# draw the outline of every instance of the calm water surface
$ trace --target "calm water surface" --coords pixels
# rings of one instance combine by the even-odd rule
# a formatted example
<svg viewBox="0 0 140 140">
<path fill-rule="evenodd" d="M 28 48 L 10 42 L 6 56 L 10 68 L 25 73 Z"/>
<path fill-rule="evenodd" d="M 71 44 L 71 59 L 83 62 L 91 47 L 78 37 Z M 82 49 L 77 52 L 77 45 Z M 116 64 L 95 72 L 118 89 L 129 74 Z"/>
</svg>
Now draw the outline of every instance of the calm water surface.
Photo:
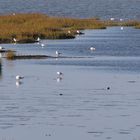
<svg viewBox="0 0 140 140">
<path fill-rule="evenodd" d="M 61 54 L 63 56 L 67 56 L 68 58 L 49 59 L 41 60 L 24 60 L 8 61 L 3 58 L 0 60 L 1 64 L 0 71 L 0 139 L 11 140 L 23 140 L 27 139 L 36 140 L 40 139 L 45 140 L 47 139 L 54 140 L 62 139 L 60 140 L 78 140 L 76 139 L 85 140 L 101 140 L 105 139 L 120 140 L 124 139 L 131 140 L 138 140 L 140 136 L 139 132 L 140 128 L 140 122 L 139 118 L 140 114 L 140 94 L 139 90 L 140 80 L 140 31 L 132 28 L 126 28 L 122 31 L 119 27 L 113 27 L 106 30 L 84 30 L 85 35 L 78 36 L 74 39 L 68 40 L 41 40 L 45 45 L 44 49 L 38 44 L 2 44 L 2 46 L 8 49 L 16 49 L 18 54 L 46 54 L 54 56 L 57 49 Z M 20 82 L 16 82 L 15 77 L 18 74 L 23 75 L 25 78 Z M 58 71 L 62 71 L 64 74 L 62 79 L 58 79 L 56 73 Z M 92 52 L 88 49 L 91 47 L 95 47 L 96 51 Z M 110 90 L 106 90 L 109 85 Z"/>
<path fill-rule="evenodd" d="M 0 0 L 0 13 L 4 14 L 7 13 L 11 13 L 15 12 L 16 13 L 31 12 L 35 12 L 46 13 L 50 15 L 57 16 L 61 16 L 78 17 L 82 18 L 93 17 L 99 17 L 105 19 L 113 17 L 117 18 L 132 19 L 140 19 L 140 1 L 138 0 Z"/>
</svg>

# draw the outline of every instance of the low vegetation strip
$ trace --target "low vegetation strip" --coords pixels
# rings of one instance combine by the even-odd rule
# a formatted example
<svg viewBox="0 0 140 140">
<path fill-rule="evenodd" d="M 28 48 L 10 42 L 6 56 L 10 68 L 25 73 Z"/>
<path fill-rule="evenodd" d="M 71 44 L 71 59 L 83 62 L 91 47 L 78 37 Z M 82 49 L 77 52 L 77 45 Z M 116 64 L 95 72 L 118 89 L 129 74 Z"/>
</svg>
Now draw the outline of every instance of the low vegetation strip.
<svg viewBox="0 0 140 140">
<path fill-rule="evenodd" d="M 15 51 L 10 50 L 6 52 L 6 58 L 9 60 L 24 59 L 41 59 L 50 58 L 54 58 L 52 56 L 42 55 L 16 55 Z"/>
<path fill-rule="evenodd" d="M 74 38 L 77 33 L 76 30 L 93 29 L 104 29 L 108 26 L 135 26 L 136 28 L 140 28 L 140 22 L 138 21 L 111 21 L 102 21 L 96 18 L 84 19 L 66 18 L 56 17 L 52 17 L 42 14 L 37 14 L 33 13 L 35 14 L 23 14 L 5 15 L 1 15 L 0 18 L 0 43 L 14 43 L 15 41 L 12 39 L 16 38 L 16 44 L 17 43 L 31 43 L 36 42 L 38 37 L 42 39 L 67 39 Z"/>
</svg>

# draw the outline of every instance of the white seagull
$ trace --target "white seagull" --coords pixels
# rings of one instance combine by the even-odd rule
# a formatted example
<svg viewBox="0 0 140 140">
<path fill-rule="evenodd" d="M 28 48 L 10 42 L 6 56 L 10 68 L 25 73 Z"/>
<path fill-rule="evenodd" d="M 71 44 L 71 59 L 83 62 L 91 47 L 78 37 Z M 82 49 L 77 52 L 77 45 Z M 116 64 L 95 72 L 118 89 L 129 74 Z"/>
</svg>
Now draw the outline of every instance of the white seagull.
<svg viewBox="0 0 140 140">
<path fill-rule="evenodd" d="M 16 78 L 16 80 L 20 80 L 25 78 L 24 77 L 19 75 L 17 75 Z"/>
<path fill-rule="evenodd" d="M 93 47 L 90 47 L 91 52 L 92 51 L 95 51 L 97 49 Z"/>
<path fill-rule="evenodd" d="M 110 18 L 111 21 L 114 21 L 116 19 L 114 18 Z"/>
<path fill-rule="evenodd" d="M 38 43 L 40 40 L 39 36 L 37 39 Z"/>
<path fill-rule="evenodd" d="M 58 71 L 57 74 L 60 78 L 63 74 L 63 73 Z"/>
<path fill-rule="evenodd" d="M 0 47 L 0 50 L 3 50 L 6 49 L 1 46 Z"/>
<path fill-rule="evenodd" d="M 78 30 L 75 32 L 78 34 L 80 34 L 80 31 Z"/>
<path fill-rule="evenodd" d="M 57 58 L 58 57 L 59 57 L 61 53 L 60 54 L 57 50 L 55 53 Z"/>
<path fill-rule="evenodd" d="M 16 38 L 13 38 L 13 40 L 16 44 L 17 41 Z"/>
<path fill-rule="evenodd" d="M 78 35 L 83 34 L 81 31 L 77 30 L 76 32 Z"/>
</svg>

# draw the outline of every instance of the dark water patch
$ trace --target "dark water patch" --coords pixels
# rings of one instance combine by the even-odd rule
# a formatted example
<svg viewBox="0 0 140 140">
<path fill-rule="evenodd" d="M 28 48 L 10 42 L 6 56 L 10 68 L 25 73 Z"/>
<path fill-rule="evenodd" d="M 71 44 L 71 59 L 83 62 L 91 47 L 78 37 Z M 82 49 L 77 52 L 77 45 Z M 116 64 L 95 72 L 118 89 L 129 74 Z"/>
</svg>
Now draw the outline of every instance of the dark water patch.
<svg viewBox="0 0 140 140">
<path fill-rule="evenodd" d="M 140 127 L 140 124 L 137 124 L 136 127 Z"/>
<path fill-rule="evenodd" d="M 128 83 L 136 83 L 136 81 L 134 80 L 130 80 L 132 81 L 128 81 Z"/>
<path fill-rule="evenodd" d="M 103 134 L 105 132 L 99 131 L 89 131 L 86 133 L 93 134 Z"/>
<path fill-rule="evenodd" d="M 77 118 L 82 117 L 82 115 L 78 114 L 68 114 L 70 115 L 66 115 L 63 117 L 67 117 L 74 118 L 72 117 Z"/>
<path fill-rule="evenodd" d="M 17 106 L 9 106 L 5 108 L 8 110 L 14 110 L 20 108 Z"/>
<path fill-rule="evenodd" d="M 101 106 L 110 107 L 115 107 L 119 105 L 113 104 L 105 104 Z"/>
<path fill-rule="evenodd" d="M 110 137 L 106 137 L 106 139 L 112 139 L 112 137 L 108 136 Z"/>
<path fill-rule="evenodd" d="M 8 123 L 0 122 L 0 125 L 13 125 L 13 123 Z"/>
<path fill-rule="evenodd" d="M 129 114 L 123 114 L 119 116 L 123 117 L 128 117 L 132 115 Z"/>
<path fill-rule="evenodd" d="M 82 128 L 86 128 L 86 126 L 84 125 L 77 125 L 77 127 Z"/>
<path fill-rule="evenodd" d="M 8 115 L 0 115 L 0 119 L 17 119 L 21 121 L 26 121 L 31 120 L 29 119 L 34 117 L 32 116 L 24 116 L 16 115 L 12 115 L 12 113 Z"/>
<path fill-rule="evenodd" d="M 120 132 L 119 133 L 123 135 L 128 135 L 132 133 L 128 131 L 130 130 L 120 130 Z"/>
<path fill-rule="evenodd" d="M 94 107 L 90 108 L 85 108 L 77 109 L 77 111 L 92 111 L 90 112 L 97 110 L 97 107 L 92 108 Z"/>
<path fill-rule="evenodd" d="M 20 123 L 19 125 L 23 126 L 27 125 L 25 123 Z"/>
<path fill-rule="evenodd" d="M 12 125 L 4 125 L 0 126 L 1 129 L 9 129 L 13 127 Z"/>
<path fill-rule="evenodd" d="M 0 57 L 0 81 L 2 78 L 2 62 Z M 1 52 L 0 55 L 2 55 Z M 0 84 L 0 86 L 1 86 L 1 85 Z"/>
</svg>

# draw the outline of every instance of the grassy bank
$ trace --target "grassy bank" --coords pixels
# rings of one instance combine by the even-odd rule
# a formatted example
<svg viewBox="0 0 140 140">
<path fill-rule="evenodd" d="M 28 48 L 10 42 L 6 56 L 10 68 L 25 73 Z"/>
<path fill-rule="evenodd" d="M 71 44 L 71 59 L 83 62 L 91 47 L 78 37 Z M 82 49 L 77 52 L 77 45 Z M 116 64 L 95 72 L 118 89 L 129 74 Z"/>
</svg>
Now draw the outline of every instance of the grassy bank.
<svg viewBox="0 0 140 140">
<path fill-rule="evenodd" d="M 14 42 L 12 38 L 16 38 L 18 43 L 24 43 L 28 42 L 30 43 L 35 42 L 35 40 L 39 37 L 42 39 L 59 39 L 74 38 L 76 33 L 75 31 L 76 29 L 95 28 L 105 28 L 103 23 L 102 22 L 95 19 L 74 19 L 66 18 L 48 17 L 47 15 L 37 14 L 19 14 L 15 15 L 10 15 L 0 16 L 0 43 L 10 43 Z M 71 30 L 71 33 L 68 33 L 68 30 Z"/>
<path fill-rule="evenodd" d="M 14 43 L 13 37 L 14 38 L 16 38 L 17 42 L 20 43 L 31 43 L 36 41 L 39 36 L 42 39 L 63 39 L 74 38 L 76 33 L 76 30 L 81 29 L 104 29 L 108 26 L 134 26 L 138 28 L 140 27 L 140 23 L 136 21 L 119 22 L 117 21 L 101 21 L 98 19 L 93 18 L 89 19 L 82 19 L 66 18 L 50 17 L 46 15 L 40 14 L 17 14 L 15 15 L 1 15 L 0 18 L 0 43 Z M 67 31 L 71 30 L 70 31 L 70 32 Z"/>
</svg>

